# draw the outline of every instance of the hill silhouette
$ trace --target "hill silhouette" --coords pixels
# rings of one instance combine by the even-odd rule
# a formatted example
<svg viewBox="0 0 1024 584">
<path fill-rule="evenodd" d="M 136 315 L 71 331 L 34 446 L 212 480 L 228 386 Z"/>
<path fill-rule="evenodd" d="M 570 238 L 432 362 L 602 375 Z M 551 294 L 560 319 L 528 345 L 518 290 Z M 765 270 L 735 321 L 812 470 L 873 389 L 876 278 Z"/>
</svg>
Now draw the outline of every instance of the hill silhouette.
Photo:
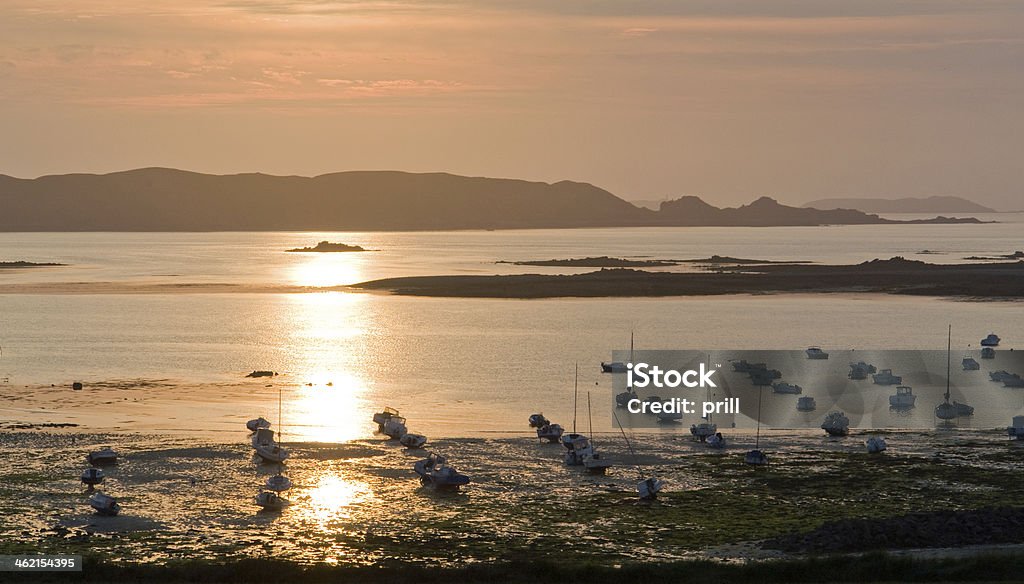
<svg viewBox="0 0 1024 584">
<path fill-rule="evenodd" d="M 806 203 L 802 206 L 825 210 L 832 209 L 854 209 L 868 213 L 994 213 L 998 211 L 961 197 L 951 196 L 933 196 L 922 198 L 899 198 L 895 199 L 873 198 L 836 198 L 822 199 Z"/>
<path fill-rule="evenodd" d="M 162 168 L 147 168 L 107 174 L 71 174 L 22 179 L 0 175 L 0 231 L 113 231 L 426 230 L 602 227 L 676 225 L 746 225 L 755 226 L 885 223 L 894 222 L 855 211 L 822 211 L 784 206 L 767 197 L 737 209 L 718 209 L 693 196 L 665 202 L 658 211 L 637 207 L 605 190 L 586 183 L 563 181 L 552 184 L 519 180 L 460 176 L 443 173 L 410 173 L 394 171 L 351 171 L 308 177 L 258 174 L 214 175 Z"/>
</svg>

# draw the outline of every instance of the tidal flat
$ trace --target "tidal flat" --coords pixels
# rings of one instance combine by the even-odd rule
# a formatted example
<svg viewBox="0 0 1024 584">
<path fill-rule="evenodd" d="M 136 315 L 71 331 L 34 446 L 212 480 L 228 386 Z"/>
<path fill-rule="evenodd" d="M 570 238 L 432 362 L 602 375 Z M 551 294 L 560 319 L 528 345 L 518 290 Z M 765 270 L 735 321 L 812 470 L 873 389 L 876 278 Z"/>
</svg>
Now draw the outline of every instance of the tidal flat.
<svg viewBox="0 0 1024 584">
<path fill-rule="evenodd" d="M 0 553 L 80 553 L 101 564 L 170 564 L 185 558 L 197 562 L 282 561 L 302 566 L 468 566 L 522 561 L 577 562 L 598 568 L 689 560 L 799 560 L 804 554 L 772 546 L 775 538 L 806 533 L 842 519 L 885 518 L 939 511 L 1018 507 L 1024 496 L 1022 446 L 998 431 L 952 430 L 882 432 L 890 449 L 881 455 L 868 455 L 863 448 L 866 432 L 835 440 L 809 431 L 762 433 L 760 445 L 772 459 L 767 469 L 745 466 L 742 454 L 754 445 L 752 435 L 736 434 L 725 451 L 711 451 L 685 437 L 638 433 L 632 438 L 640 457 L 634 460 L 616 435 L 596 436 L 598 447 L 617 464 L 606 476 L 591 476 L 562 464 L 562 446 L 541 444 L 529 436 L 431 441 L 430 445 L 474 481 L 458 494 L 439 494 L 421 487 L 410 466 L 425 452 L 408 450 L 382 438 L 339 443 L 295 443 L 286 470 L 296 485 L 287 495 L 293 504 L 278 515 L 260 512 L 251 499 L 277 467 L 255 464 L 243 431 L 235 443 L 198 443 L 183 436 L 11 430 L 0 435 L 0 443 L 11 462 L 0 470 L 0 490 L 7 512 L 0 516 Z M 122 515 L 112 518 L 93 515 L 79 477 L 87 450 L 113 444 L 123 457 L 100 488 L 121 500 Z M 655 503 L 639 503 L 634 490 L 638 471 L 634 463 L 667 481 L 667 488 Z M 1024 531 L 1003 534 L 1000 544 L 1024 543 Z M 867 539 L 858 551 L 896 547 Z M 923 531 L 912 547 L 930 548 L 928 533 Z M 963 546 L 987 541 L 966 533 Z"/>
</svg>

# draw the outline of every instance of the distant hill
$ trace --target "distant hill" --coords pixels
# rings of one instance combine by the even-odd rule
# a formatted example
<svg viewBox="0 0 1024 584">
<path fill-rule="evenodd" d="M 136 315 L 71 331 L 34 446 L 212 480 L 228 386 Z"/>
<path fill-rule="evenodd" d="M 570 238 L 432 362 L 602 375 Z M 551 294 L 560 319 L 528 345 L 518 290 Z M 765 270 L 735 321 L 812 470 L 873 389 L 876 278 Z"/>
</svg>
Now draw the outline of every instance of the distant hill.
<svg viewBox="0 0 1024 584">
<path fill-rule="evenodd" d="M 960 197 L 952 196 L 932 196 L 924 198 L 905 198 L 893 199 L 871 198 L 836 198 L 822 199 L 806 203 L 802 206 L 824 210 L 835 209 L 854 209 L 867 213 L 995 213 L 995 210 Z"/>
<path fill-rule="evenodd" d="M 888 223 L 894 222 L 856 211 L 825 211 L 784 206 L 767 197 L 735 209 L 718 209 L 693 196 L 662 203 L 659 211 L 640 208 L 592 184 L 564 181 L 555 183 L 459 176 L 443 173 L 418 174 L 392 171 L 355 171 L 308 177 L 255 174 L 214 175 L 160 168 L 149 168 L 101 175 L 73 174 L 21 179 L 0 175 L 0 231 L 105 231 L 424 230 L 717 225 L 755 226 Z M 958 220 L 935 219 L 939 222 L 962 222 Z"/>
</svg>

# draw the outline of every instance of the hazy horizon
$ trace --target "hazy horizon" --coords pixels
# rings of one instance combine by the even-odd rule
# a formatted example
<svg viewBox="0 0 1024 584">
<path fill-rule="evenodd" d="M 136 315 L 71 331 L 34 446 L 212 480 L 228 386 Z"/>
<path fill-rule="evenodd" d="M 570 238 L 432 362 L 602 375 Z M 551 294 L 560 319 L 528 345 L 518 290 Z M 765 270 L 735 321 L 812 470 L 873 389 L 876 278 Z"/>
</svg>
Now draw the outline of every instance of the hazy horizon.
<svg viewBox="0 0 1024 584">
<path fill-rule="evenodd" d="M 7 138 L 0 147 L 0 173 L 24 178 L 78 172 L 101 173 L 156 166 L 218 174 L 249 172 L 308 176 L 347 170 L 397 170 L 594 184 L 630 201 L 645 201 L 696 195 L 717 206 L 736 206 L 766 195 L 792 205 L 820 198 L 960 196 L 1001 210 L 1018 209 L 1024 171 L 1017 159 L 1024 143 L 1024 124 L 1017 111 L 1023 101 L 1024 5 L 1011 2 L 843 2 L 794 0 L 768 5 L 762 2 L 544 2 L 532 0 L 437 3 L 321 0 L 152 2 L 138 7 L 108 0 L 11 0 L 0 6 L 0 123 Z"/>
</svg>

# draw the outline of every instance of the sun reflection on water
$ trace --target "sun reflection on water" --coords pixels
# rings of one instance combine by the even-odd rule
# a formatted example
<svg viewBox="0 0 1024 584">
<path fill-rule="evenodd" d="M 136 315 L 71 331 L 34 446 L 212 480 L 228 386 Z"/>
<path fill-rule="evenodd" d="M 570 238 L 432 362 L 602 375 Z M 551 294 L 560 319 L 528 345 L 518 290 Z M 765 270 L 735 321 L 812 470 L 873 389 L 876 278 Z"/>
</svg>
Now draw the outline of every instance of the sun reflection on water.
<svg viewBox="0 0 1024 584">
<path fill-rule="evenodd" d="M 293 506 L 292 509 L 298 510 L 305 518 L 316 523 L 321 530 L 331 529 L 337 522 L 351 519 L 355 507 L 373 498 L 373 492 L 366 483 L 345 478 L 338 471 L 330 470 L 313 479 L 311 488 L 300 493 L 298 498 L 303 501 L 302 505 Z"/>
<path fill-rule="evenodd" d="M 337 286 L 354 284 L 364 280 L 363 265 L 365 260 L 359 257 L 364 254 L 356 252 L 346 253 L 326 253 L 296 254 L 304 256 L 303 261 L 292 268 L 290 276 L 293 283 L 299 286 L 322 287 Z"/>
<path fill-rule="evenodd" d="M 366 434 L 367 407 L 362 397 L 366 387 L 365 381 L 351 374 L 334 374 L 321 372 L 308 376 L 315 380 L 299 388 L 293 401 L 289 406 L 289 417 L 295 421 L 293 435 L 304 441 L 329 442 L 343 442 L 362 437 Z"/>
</svg>

